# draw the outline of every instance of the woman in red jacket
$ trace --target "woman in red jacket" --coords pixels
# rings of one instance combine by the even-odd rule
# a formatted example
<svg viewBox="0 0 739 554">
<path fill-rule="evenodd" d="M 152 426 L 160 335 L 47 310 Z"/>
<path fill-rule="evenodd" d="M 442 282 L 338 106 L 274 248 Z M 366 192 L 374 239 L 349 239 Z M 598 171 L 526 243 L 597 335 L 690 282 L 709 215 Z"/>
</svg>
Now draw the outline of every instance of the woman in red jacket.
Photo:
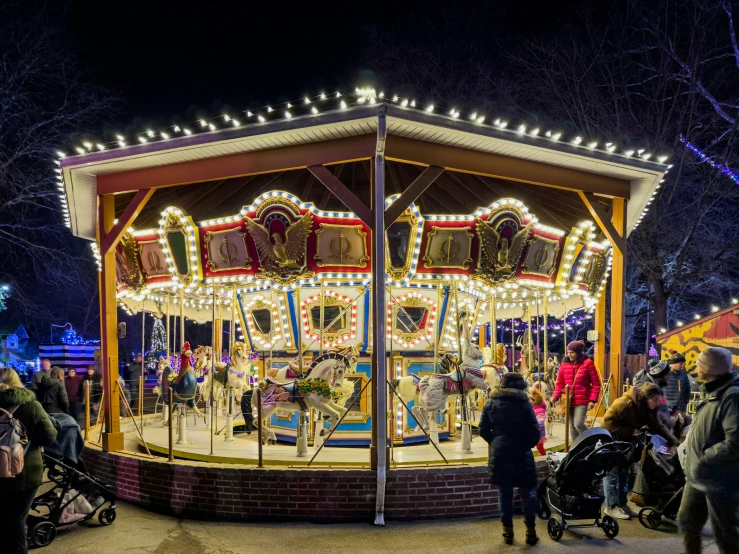
<svg viewBox="0 0 739 554">
<path fill-rule="evenodd" d="M 557 401 L 564 392 L 566 384 L 570 386 L 570 440 L 572 441 L 587 429 L 585 421 L 587 412 L 593 408 L 598 401 L 601 386 L 600 377 L 592 361 L 584 354 L 584 343 L 580 341 L 572 341 L 567 346 L 567 360 L 563 361 L 560 367 L 554 392 L 552 396 L 552 402 Z"/>
</svg>

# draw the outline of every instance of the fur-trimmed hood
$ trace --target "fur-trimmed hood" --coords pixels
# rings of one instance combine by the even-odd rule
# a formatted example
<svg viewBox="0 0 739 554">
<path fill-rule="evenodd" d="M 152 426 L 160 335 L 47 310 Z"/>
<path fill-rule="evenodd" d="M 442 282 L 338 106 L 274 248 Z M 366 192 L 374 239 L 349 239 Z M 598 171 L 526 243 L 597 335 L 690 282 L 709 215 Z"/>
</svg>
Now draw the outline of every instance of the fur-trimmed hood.
<svg viewBox="0 0 739 554">
<path fill-rule="evenodd" d="M 36 396 L 30 389 L 15 387 L 7 389 L 0 390 L 0 407 L 5 408 L 31 403 L 36 400 Z"/>
<path fill-rule="evenodd" d="M 517 399 L 522 400 L 528 403 L 529 399 L 528 395 L 526 391 L 517 389 L 509 388 L 504 388 L 498 387 L 492 392 L 491 398 L 513 398 Z"/>
</svg>

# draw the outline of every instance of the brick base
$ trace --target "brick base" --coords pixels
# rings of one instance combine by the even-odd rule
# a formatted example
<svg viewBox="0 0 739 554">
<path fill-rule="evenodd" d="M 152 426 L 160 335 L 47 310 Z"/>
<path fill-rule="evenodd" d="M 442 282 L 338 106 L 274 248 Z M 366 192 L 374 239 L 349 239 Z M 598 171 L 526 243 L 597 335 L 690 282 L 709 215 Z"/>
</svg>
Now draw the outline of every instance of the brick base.
<svg viewBox="0 0 739 554">
<path fill-rule="evenodd" d="M 195 519 L 225 519 L 247 521 L 299 521 L 330 522 L 373 521 L 375 512 L 376 476 L 373 471 L 361 469 L 257 469 L 251 466 L 239 466 L 180 461 L 170 463 L 158 458 L 152 460 L 120 454 L 105 453 L 94 447 L 85 447 L 83 458 L 91 474 L 112 486 L 120 498 L 159 512 Z M 488 469 L 484 463 L 465 466 L 393 469 L 387 472 L 385 518 L 391 520 L 444 519 L 459 517 L 491 516 L 499 514 L 498 489 L 489 483 Z M 537 469 L 540 479 L 547 474 L 545 460 L 538 460 Z M 518 508 L 520 501 L 517 497 L 514 502 Z"/>
</svg>

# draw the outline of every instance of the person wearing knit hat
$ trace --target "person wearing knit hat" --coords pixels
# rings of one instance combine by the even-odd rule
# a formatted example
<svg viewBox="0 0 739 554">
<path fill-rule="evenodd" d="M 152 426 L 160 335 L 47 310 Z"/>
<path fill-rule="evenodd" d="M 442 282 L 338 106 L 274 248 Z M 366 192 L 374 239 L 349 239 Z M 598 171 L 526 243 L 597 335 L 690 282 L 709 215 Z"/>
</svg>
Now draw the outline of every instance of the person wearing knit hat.
<svg viewBox="0 0 739 554">
<path fill-rule="evenodd" d="M 724 347 L 709 347 L 702 351 L 697 360 L 698 379 L 704 383 L 702 389 L 703 399 L 697 407 L 694 419 L 686 440 L 684 466 L 686 482 L 678 516 L 678 523 L 683 534 L 687 554 L 695 554 L 702 551 L 702 529 L 710 518 L 719 552 L 723 554 L 739 552 L 739 528 L 737 519 L 739 480 L 739 377 L 732 369 L 732 352 Z"/>
<path fill-rule="evenodd" d="M 691 397 L 691 384 L 687 373 L 684 368 L 686 360 L 682 354 L 672 351 L 670 357 L 664 362 L 671 368 L 667 378 L 667 382 L 663 389 L 667 401 L 667 405 L 671 408 L 676 407 L 679 412 L 683 414 L 687 414 L 687 407 Z"/>
<path fill-rule="evenodd" d="M 572 341 L 567 346 L 567 358 L 561 363 L 554 391 L 551 398 L 553 403 L 560 399 L 568 384 L 570 388 L 570 439 L 573 440 L 580 434 L 589 429 L 585 423 L 587 411 L 591 410 L 599 400 L 601 385 L 600 377 L 592 360 L 585 356 L 585 344 L 581 341 Z"/>
<path fill-rule="evenodd" d="M 605 414 L 603 427 L 610 432 L 615 440 L 620 441 L 631 442 L 642 427 L 647 426 L 652 434 L 657 434 L 665 438 L 670 446 L 677 446 L 678 441 L 665 425 L 657 412 L 662 402 L 662 393 L 660 387 L 653 383 L 647 383 L 641 387 L 632 387 L 627 393 L 616 399 Z M 636 514 L 628 507 L 626 495 L 629 475 L 629 466 L 616 466 L 605 474 L 603 481 L 605 500 L 605 514 L 618 519 L 628 519 Z"/>
</svg>

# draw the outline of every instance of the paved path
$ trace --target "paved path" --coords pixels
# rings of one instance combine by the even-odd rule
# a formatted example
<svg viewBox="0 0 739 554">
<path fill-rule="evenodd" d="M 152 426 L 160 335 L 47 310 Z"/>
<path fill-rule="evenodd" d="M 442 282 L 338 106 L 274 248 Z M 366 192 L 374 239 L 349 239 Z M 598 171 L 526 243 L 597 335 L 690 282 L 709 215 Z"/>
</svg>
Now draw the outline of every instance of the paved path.
<svg viewBox="0 0 739 554">
<path fill-rule="evenodd" d="M 599 529 L 568 531 L 558 544 L 547 538 L 544 521 L 539 526 L 541 541 L 534 549 L 523 544 L 524 526 L 520 519 L 516 521 L 517 544 L 509 548 L 502 543 L 500 522 L 496 519 L 469 520 L 444 522 L 389 523 L 384 529 L 367 524 L 320 525 L 316 524 L 253 524 L 183 520 L 153 513 L 129 504 L 119 503 L 117 521 L 109 527 L 100 527 L 95 523 L 79 525 L 61 531 L 54 543 L 38 553 L 60 554 L 150 553 L 155 554 L 267 554 L 271 553 L 290 554 L 325 553 L 336 554 L 374 554 L 379 553 L 408 554 L 466 554 L 516 552 L 585 554 L 608 553 L 679 554 L 684 552 L 680 538 L 674 528 L 665 525 L 665 531 L 647 531 L 636 520 L 622 522 L 620 535 L 614 540 L 607 540 Z M 711 537 L 705 537 L 705 554 L 718 554 Z"/>
</svg>

